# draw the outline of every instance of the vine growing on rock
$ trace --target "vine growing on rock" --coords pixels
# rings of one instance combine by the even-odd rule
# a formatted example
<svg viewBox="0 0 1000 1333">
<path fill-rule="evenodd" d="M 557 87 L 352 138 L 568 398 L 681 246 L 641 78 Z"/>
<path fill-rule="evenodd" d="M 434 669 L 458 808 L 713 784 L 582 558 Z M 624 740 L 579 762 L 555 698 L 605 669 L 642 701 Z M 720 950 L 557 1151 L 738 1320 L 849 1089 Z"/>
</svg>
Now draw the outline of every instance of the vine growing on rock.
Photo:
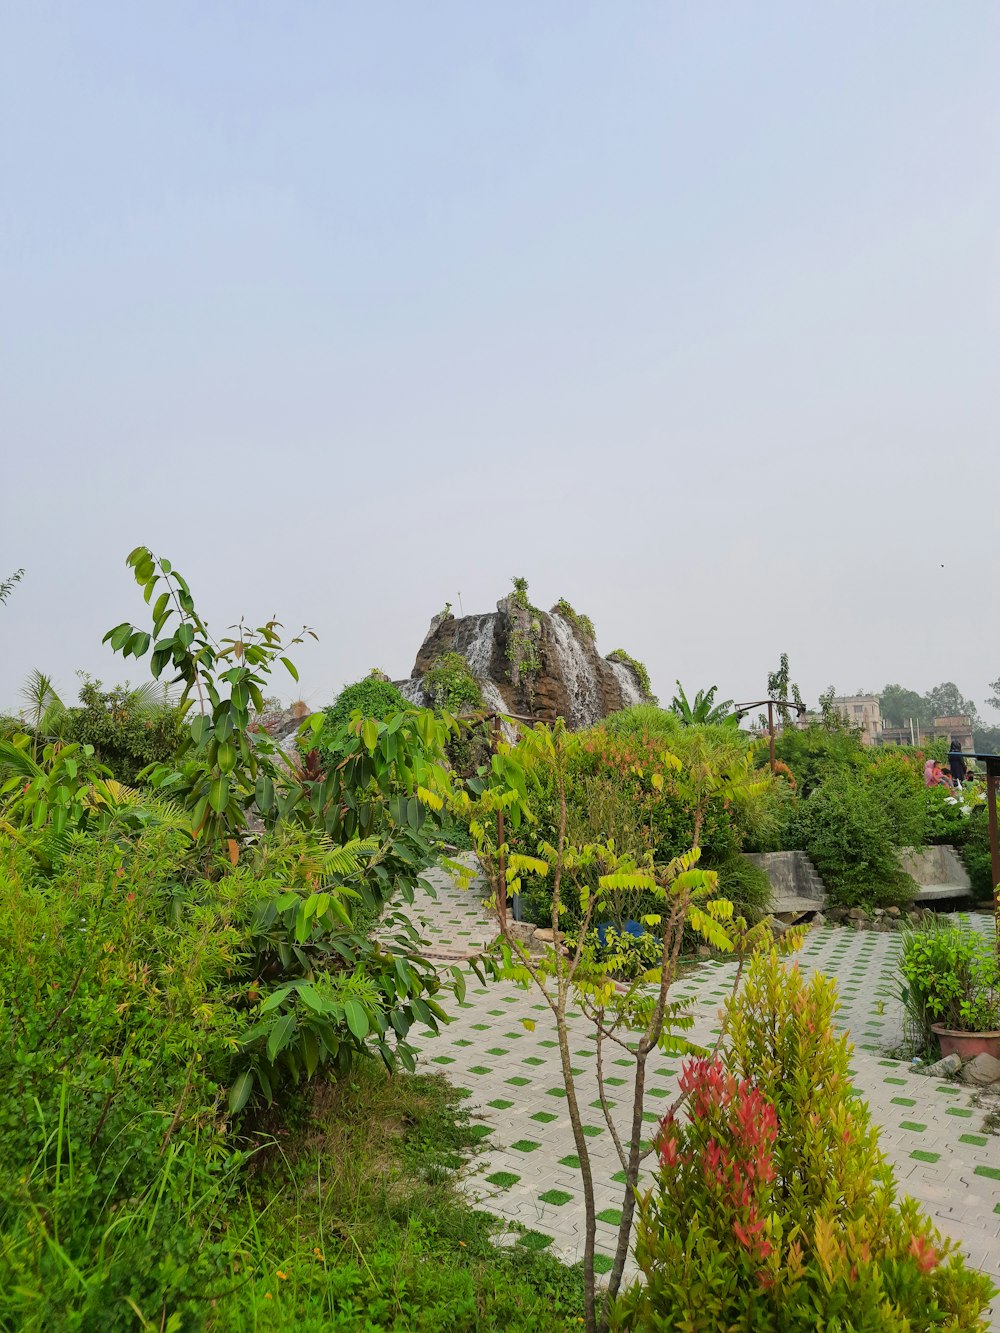
<svg viewBox="0 0 1000 1333">
<path fill-rule="evenodd" d="M 507 649 L 510 681 L 516 688 L 524 679 L 529 699 L 532 703 L 534 678 L 542 668 L 539 647 L 542 611 L 529 602 L 527 579 L 515 575 L 512 579 L 514 590 L 506 600 L 511 620 Z"/>
<path fill-rule="evenodd" d="M 631 668 L 636 676 L 644 701 L 654 703 L 658 702 L 656 698 L 652 693 L 649 674 L 645 664 L 632 656 L 625 649 L 619 648 L 608 654 L 607 661 L 612 662 L 620 662 Z"/>
<path fill-rule="evenodd" d="M 578 613 L 567 599 L 560 597 L 552 609 L 552 614 L 558 615 L 572 625 L 575 629 L 586 637 L 592 640 L 596 638 L 595 628 L 590 617 L 582 613 Z"/>
<path fill-rule="evenodd" d="M 443 709 L 454 714 L 459 714 L 480 708 L 483 702 L 481 689 L 464 656 L 456 650 L 439 656 L 425 676 L 423 686 L 438 710 Z"/>
</svg>

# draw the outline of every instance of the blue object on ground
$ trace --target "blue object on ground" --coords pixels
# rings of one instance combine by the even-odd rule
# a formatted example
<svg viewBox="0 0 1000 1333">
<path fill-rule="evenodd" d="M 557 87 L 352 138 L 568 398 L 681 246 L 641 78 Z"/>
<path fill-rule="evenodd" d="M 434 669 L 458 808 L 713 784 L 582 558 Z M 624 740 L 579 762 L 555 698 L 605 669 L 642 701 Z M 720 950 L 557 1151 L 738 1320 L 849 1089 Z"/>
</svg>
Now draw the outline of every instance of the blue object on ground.
<svg viewBox="0 0 1000 1333">
<path fill-rule="evenodd" d="M 621 932 L 640 938 L 647 933 L 641 923 L 633 920 L 625 922 Z M 606 938 L 609 931 L 618 929 L 614 922 L 605 921 L 597 925 L 598 940 L 603 947 L 606 943 Z"/>
</svg>

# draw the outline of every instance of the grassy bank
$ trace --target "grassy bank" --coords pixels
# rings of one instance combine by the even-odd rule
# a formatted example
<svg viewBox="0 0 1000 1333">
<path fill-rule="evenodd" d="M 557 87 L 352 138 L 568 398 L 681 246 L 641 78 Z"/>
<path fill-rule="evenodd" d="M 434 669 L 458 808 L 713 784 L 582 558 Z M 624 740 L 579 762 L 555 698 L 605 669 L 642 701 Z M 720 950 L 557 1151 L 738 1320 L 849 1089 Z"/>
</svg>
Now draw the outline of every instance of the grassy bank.
<svg viewBox="0 0 1000 1333">
<path fill-rule="evenodd" d="M 533 1248 L 531 1235 L 508 1246 L 497 1246 L 498 1221 L 468 1206 L 457 1189 L 457 1171 L 484 1135 L 462 1108 L 463 1095 L 439 1076 L 386 1076 L 375 1066 L 365 1064 L 347 1081 L 320 1089 L 297 1127 L 260 1151 L 244 1205 L 229 1227 L 237 1252 L 231 1294 L 215 1301 L 206 1327 L 238 1333 L 293 1329 L 300 1333 L 393 1329 L 410 1331 L 561 1330 L 575 1326 L 583 1311 L 580 1272 Z"/>
</svg>

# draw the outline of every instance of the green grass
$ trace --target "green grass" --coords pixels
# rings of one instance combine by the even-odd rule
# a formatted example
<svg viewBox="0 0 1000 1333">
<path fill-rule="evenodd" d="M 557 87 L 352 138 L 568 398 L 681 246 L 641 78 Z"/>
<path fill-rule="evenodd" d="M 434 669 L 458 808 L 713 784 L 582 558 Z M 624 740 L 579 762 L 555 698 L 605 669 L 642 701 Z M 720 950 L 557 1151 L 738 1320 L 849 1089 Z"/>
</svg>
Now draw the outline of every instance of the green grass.
<svg viewBox="0 0 1000 1333">
<path fill-rule="evenodd" d="M 351 1082 L 321 1091 L 296 1145 L 285 1145 L 254 1178 L 244 1211 L 231 1222 L 231 1230 L 245 1235 L 242 1258 L 233 1266 L 231 1294 L 216 1302 L 203 1327 L 221 1333 L 341 1333 L 385 1329 L 430 1333 L 435 1330 L 551 1333 L 576 1325 L 583 1312 L 581 1274 L 530 1243 L 498 1248 L 490 1236 L 504 1225 L 466 1204 L 456 1189 L 457 1171 L 475 1146 L 474 1131 L 454 1089 L 441 1077 L 398 1075 L 390 1080 L 373 1067 L 358 1068 Z"/>
</svg>

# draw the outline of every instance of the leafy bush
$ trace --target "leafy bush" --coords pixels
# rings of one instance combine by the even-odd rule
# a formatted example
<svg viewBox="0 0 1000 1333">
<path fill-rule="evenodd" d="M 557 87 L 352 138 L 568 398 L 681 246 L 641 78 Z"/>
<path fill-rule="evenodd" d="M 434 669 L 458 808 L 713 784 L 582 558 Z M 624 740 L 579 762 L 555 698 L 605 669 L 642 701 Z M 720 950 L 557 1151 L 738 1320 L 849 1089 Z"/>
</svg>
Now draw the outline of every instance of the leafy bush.
<svg viewBox="0 0 1000 1333">
<path fill-rule="evenodd" d="M 968 830 L 964 843 L 960 846 L 960 854 L 970 878 L 972 893 L 978 899 L 984 901 L 994 899 L 994 889 L 988 827 L 988 821 L 982 812 L 975 812 L 969 821 Z"/>
<path fill-rule="evenodd" d="M 424 688 L 437 709 L 443 709 L 453 714 L 460 714 L 482 707 L 482 693 L 465 657 L 459 652 L 449 652 L 438 658 L 424 677 Z"/>
<path fill-rule="evenodd" d="M 949 923 L 905 933 L 899 965 L 903 983 L 901 992 L 908 1018 L 922 1047 L 928 1050 L 933 1044 L 932 1024 L 939 1023 L 950 1029 L 975 1032 L 1000 1030 L 1000 966 L 993 950 L 979 933 Z"/>
<path fill-rule="evenodd" d="M 867 752 L 856 731 L 831 729 L 815 721 L 805 728 L 790 726 L 784 728 L 775 743 L 775 756 L 792 770 L 800 796 L 806 797 L 820 784 L 844 771 L 855 772 L 862 770 L 867 764 Z"/>
<path fill-rule="evenodd" d="M 154 825 L 131 837 L 119 826 L 68 835 L 68 850 L 49 876 L 28 840 L 0 835 L 0 990 L 5 999 L 0 1015 L 0 1327 L 79 1328 L 135 1328 L 135 1306 L 157 1326 L 224 1286 L 216 1222 L 192 1220 L 208 1198 L 223 1212 L 242 1163 L 229 1124 L 244 1108 L 286 1099 L 297 1083 L 325 1071 L 343 1073 L 361 1052 L 414 1067 L 406 1037 L 414 1022 L 436 1029 L 449 976 L 421 958 L 413 926 L 389 913 L 373 941 L 361 927 L 377 847 L 357 843 L 334 848 L 296 831 L 266 836 L 234 865 L 226 857 L 213 879 L 191 874 L 191 835 Z"/>
<path fill-rule="evenodd" d="M 988 1278 L 965 1268 L 962 1255 L 940 1236 L 912 1199 L 897 1202 L 891 1167 L 881 1152 L 869 1109 L 850 1089 L 848 1038 L 835 1036 L 831 1023 L 837 997 L 833 983 L 817 975 L 807 985 L 797 967 L 784 968 L 773 954 L 755 957 L 743 990 L 728 1003 L 729 1037 L 725 1059 L 688 1061 L 680 1083 L 688 1105 L 685 1119 L 668 1112 L 658 1135 L 659 1168 L 655 1184 L 641 1204 L 635 1253 L 646 1282 L 623 1297 L 616 1315 L 619 1327 L 712 1333 L 723 1328 L 753 1329 L 755 1333 L 809 1333 L 819 1327 L 876 1330 L 975 1330 L 993 1291 Z"/>
<path fill-rule="evenodd" d="M 948 844 L 961 848 L 974 834 L 974 825 L 985 824 L 985 789 L 982 785 L 967 783 L 960 789 L 951 789 L 942 785 L 929 788 L 925 790 L 926 814 L 925 838 L 927 842 Z"/>
<path fill-rule="evenodd" d="M 139 781 L 139 774 L 150 765 L 164 762 L 173 757 L 182 739 L 183 721 L 178 707 L 151 682 L 141 688 L 118 684 L 105 691 L 101 681 L 85 678 L 79 694 L 81 706 L 66 709 L 61 722 L 61 734 L 64 739 L 93 746 L 98 761 L 107 767 L 113 778 L 133 786 Z"/>
<path fill-rule="evenodd" d="M 0 1076 L 5 1090 L 0 1117 L 0 1327 L 133 1330 L 137 1308 L 156 1323 L 218 1285 L 223 1263 L 215 1232 L 192 1224 L 192 1201 L 213 1195 L 224 1207 L 238 1161 L 223 1150 L 226 1124 L 219 1109 L 242 1024 L 238 1008 L 223 999 L 240 945 L 236 902 L 198 897 L 173 912 L 184 848 L 176 834 L 158 832 L 129 845 L 80 837 L 61 874 L 46 884 L 34 859 L 11 839 L 0 839 L 0 930 L 6 945 L 0 956 Z"/>
<path fill-rule="evenodd" d="M 875 907 L 908 903 L 916 889 L 914 883 L 901 869 L 898 854 L 901 826 L 895 815 L 891 791 L 848 772 L 837 772 L 798 804 L 790 829 L 790 840 L 808 853 L 824 883 L 831 902 L 841 905 Z"/>
<path fill-rule="evenodd" d="M 736 906 L 751 922 L 758 918 L 767 898 L 766 882 L 745 862 L 738 865 L 740 845 L 756 830 L 759 835 L 775 822 L 776 785 L 767 771 L 754 771 L 748 739 L 729 725 L 683 726 L 674 715 L 649 705 L 614 714 L 603 724 L 582 732 L 570 758 L 567 777 L 568 829 L 573 843 L 611 842 L 617 854 L 629 855 L 638 863 L 650 856 L 667 861 L 698 842 L 704 868 L 725 871 L 739 896 Z M 534 822 L 512 838 L 518 850 L 531 850 L 537 836 L 554 840 L 558 807 L 553 787 L 544 770 L 532 773 L 536 786 L 530 801 Z M 528 885 L 522 903 L 526 919 L 546 925 L 550 917 L 549 887 L 542 882 Z M 655 909 L 639 890 L 622 892 L 617 899 L 616 927 Z M 738 795 L 732 800 L 723 789 L 733 779 Z"/>
<path fill-rule="evenodd" d="M 733 903 L 735 913 L 743 917 L 751 924 L 761 920 L 769 911 L 772 898 L 772 886 L 765 872 L 740 854 L 736 853 L 726 858 L 717 868 L 720 894 Z"/>
<path fill-rule="evenodd" d="M 387 721 L 394 713 L 404 710 L 410 706 L 393 683 L 372 674 L 363 679 L 344 687 L 333 703 L 324 710 L 325 722 L 324 729 L 333 732 L 339 730 L 355 712 L 380 721 Z"/>
</svg>

